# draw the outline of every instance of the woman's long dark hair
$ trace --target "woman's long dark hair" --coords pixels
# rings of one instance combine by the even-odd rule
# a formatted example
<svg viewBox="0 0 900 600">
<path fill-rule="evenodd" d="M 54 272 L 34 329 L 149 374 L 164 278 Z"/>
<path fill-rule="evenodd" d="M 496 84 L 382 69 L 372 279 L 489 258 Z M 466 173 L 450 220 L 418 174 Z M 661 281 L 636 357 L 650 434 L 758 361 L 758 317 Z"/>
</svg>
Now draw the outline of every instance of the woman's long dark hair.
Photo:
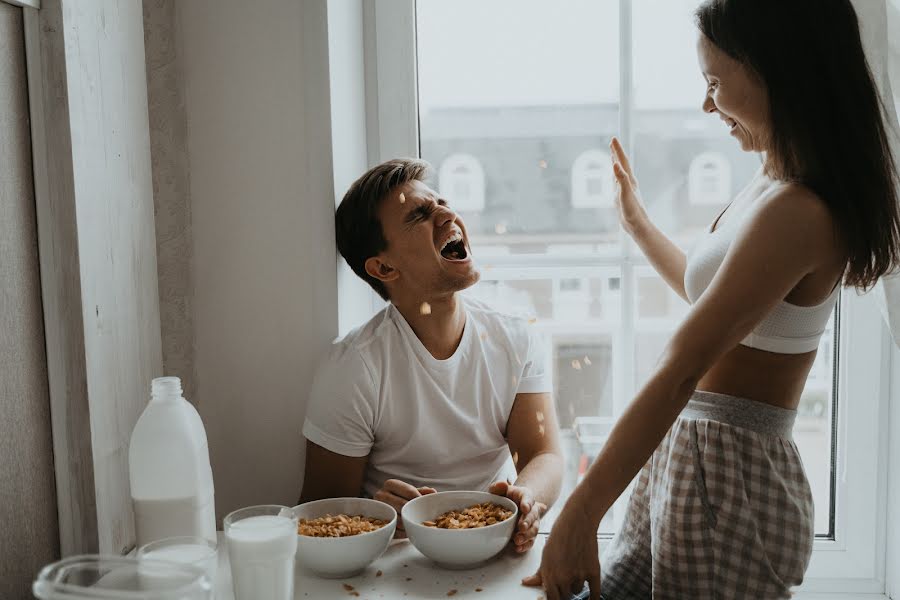
<svg viewBox="0 0 900 600">
<path fill-rule="evenodd" d="M 750 68 L 761 78 L 768 90 L 772 135 L 768 156 L 771 173 L 776 178 L 804 184 L 817 193 L 829 207 L 850 254 L 843 284 L 863 289 L 873 286 L 879 277 L 900 265 L 900 215 L 898 211 L 897 173 L 888 141 L 882 104 L 861 44 L 857 16 L 849 0 L 707 0 L 695 11 L 698 29 L 719 49 Z"/>
</svg>

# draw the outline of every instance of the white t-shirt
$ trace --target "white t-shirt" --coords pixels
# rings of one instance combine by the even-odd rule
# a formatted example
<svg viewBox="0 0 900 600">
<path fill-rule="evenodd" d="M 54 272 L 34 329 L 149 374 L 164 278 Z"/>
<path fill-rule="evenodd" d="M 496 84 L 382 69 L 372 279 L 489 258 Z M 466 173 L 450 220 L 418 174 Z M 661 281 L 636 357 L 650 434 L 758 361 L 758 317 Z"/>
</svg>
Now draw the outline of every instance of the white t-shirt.
<svg viewBox="0 0 900 600">
<path fill-rule="evenodd" d="M 543 343 L 527 320 L 501 313 L 474 299 L 460 296 L 466 315 L 465 329 L 455 354 L 444 361 L 433 358 L 398 310 L 391 304 L 333 346 L 320 365 L 314 379 L 303 434 L 310 441 L 334 453 L 355 457 L 369 456 L 363 492 L 371 497 L 387 479 L 397 478 L 418 487 L 431 486 L 439 491 L 460 490 L 485 490 L 492 482 L 516 475 L 504 434 L 516 394 L 552 392 L 552 382 L 545 369 Z"/>
</svg>

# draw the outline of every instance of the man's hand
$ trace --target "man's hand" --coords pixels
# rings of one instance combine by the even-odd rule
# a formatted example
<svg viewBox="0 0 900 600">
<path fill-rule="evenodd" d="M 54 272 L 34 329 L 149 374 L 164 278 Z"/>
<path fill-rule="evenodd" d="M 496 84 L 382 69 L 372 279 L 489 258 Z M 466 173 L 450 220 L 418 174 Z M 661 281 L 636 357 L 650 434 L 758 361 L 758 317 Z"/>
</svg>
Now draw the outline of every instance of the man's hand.
<svg viewBox="0 0 900 600">
<path fill-rule="evenodd" d="M 374 495 L 374 499 L 391 505 L 396 511 L 398 515 L 395 538 L 405 538 L 406 535 L 402 520 L 399 516 L 404 505 L 409 501 L 426 494 L 435 493 L 436 489 L 429 487 L 424 487 L 416 488 L 409 484 L 400 480 L 394 479 L 390 479 L 385 482 L 380 490 Z"/>
<path fill-rule="evenodd" d="M 489 487 L 489 493 L 507 497 L 518 505 L 520 514 L 517 526 L 511 542 L 515 547 L 516 553 L 524 553 L 532 547 L 539 530 L 540 520 L 547 508 L 543 503 L 535 501 L 532 491 L 526 487 L 512 485 L 505 481 L 497 481 Z"/>
</svg>

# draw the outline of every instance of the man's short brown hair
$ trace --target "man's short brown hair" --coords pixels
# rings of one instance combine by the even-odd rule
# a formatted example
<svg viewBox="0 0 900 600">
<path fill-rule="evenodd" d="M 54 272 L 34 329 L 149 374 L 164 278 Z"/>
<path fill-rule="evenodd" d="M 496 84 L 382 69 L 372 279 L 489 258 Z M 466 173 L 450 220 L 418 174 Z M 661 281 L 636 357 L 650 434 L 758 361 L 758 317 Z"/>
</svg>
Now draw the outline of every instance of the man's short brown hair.
<svg viewBox="0 0 900 600">
<path fill-rule="evenodd" d="M 387 248 L 387 243 L 378 214 L 379 203 L 396 187 L 412 181 L 426 181 L 431 173 L 431 166 L 425 161 L 408 157 L 390 160 L 373 167 L 350 186 L 337 209 L 335 216 L 335 225 L 337 246 L 340 253 L 354 272 L 365 281 L 385 300 L 389 299 L 388 291 L 381 281 L 369 275 L 365 269 L 365 262 Z"/>
</svg>

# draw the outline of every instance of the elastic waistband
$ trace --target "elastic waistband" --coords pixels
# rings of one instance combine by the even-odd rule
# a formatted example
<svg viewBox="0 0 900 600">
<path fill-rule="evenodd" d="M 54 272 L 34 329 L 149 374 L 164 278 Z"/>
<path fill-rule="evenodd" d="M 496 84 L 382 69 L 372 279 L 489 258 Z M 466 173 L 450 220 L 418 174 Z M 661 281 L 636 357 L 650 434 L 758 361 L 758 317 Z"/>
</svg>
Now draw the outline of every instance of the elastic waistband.
<svg viewBox="0 0 900 600">
<path fill-rule="evenodd" d="M 691 420 L 710 420 L 768 435 L 773 435 L 788 439 L 792 439 L 792 433 L 797 411 L 787 409 L 748 399 L 722 394 L 696 390 L 679 417 Z"/>
</svg>

